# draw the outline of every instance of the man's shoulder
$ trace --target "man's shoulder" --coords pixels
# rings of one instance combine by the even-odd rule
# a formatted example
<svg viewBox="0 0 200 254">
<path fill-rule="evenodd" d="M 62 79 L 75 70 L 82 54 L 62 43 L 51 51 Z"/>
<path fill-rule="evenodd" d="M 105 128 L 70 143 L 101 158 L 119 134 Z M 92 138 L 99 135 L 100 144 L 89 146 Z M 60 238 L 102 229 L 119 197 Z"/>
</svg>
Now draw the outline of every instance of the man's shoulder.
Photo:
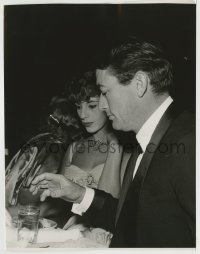
<svg viewBox="0 0 200 254">
<path fill-rule="evenodd" d="M 195 144 L 195 115 L 188 111 L 184 111 L 177 114 L 175 118 L 173 118 L 171 124 L 164 135 L 160 141 L 158 146 L 154 158 L 154 163 L 160 166 L 161 160 L 163 160 L 162 167 L 171 169 L 172 165 L 177 165 L 184 162 L 189 161 L 192 168 L 194 168 Z"/>
<path fill-rule="evenodd" d="M 178 115 L 176 119 L 175 120 L 175 124 L 177 125 L 181 125 L 182 127 L 182 129 L 193 130 L 195 127 L 195 114 L 187 110 L 184 111 L 179 114 Z"/>
<path fill-rule="evenodd" d="M 191 133 L 195 134 L 196 121 L 194 113 L 188 110 L 181 111 L 179 110 L 174 110 L 172 113 L 173 120 L 166 134 L 166 136 L 169 136 L 171 140 L 171 138 L 178 139 L 182 139 L 182 137 L 186 136 Z"/>
<path fill-rule="evenodd" d="M 184 152 L 186 147 L 188 152 L 189 149 L 192 152 L 196 151 L 195 150 L 195 138 L 196 140 L 195 133 L 195 116 L 192 112 L 186 111 L 182 111 L 175 116 L 170 126 L 163 137 L 160 143 L 162 145 L 164 144 L 165 146 L 170 147 L 169 151 L 168 151 L 170 155 L 176 154 L 176 150 L 177 148 L 181 148 L 181 150 L 184 146 L 183 152 Z M 179 150 L 179 155 L 183 154 Z"/>
</svg>

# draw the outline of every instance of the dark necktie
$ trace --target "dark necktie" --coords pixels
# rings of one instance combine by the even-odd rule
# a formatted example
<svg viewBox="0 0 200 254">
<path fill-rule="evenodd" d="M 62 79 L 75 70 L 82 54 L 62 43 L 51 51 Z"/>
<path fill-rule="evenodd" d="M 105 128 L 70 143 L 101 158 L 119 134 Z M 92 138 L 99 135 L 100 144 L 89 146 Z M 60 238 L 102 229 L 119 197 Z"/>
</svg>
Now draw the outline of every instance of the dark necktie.
<svg viewBox="0 0 200 254">
<path fill-rule="evenodd" d="M 120 198 L 118 204 L 115 221 L 115 225 L 117 223 L 118 219 L 124 203 L 126 196 L 130 186 L 133 179 L 133 174 L 135 169 L 136 163 L 137 160 L 139 155 L 143 152 L 141 147 L 139 143 L 137 141 L 135 147 L 134 151 L 131 156 L 128 162 L 126 169 L 122 186 L 122 190 L 120 196 Z"/>
</svg>

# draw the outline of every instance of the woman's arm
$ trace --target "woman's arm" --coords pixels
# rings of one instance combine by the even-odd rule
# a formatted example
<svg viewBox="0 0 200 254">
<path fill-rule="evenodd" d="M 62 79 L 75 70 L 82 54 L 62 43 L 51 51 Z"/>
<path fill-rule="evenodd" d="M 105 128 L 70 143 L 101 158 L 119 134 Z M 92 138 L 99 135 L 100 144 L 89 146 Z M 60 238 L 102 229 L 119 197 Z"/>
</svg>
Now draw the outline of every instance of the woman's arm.
<svg viewBox="0 0 200 254">
<path fill-rule="evenodd" d="M 98 189 L 103 190 L 111 194 L 113 197 L 118 198 L 120 194 L 121 189 L 120 178 L 120 172 L 122 156 L 123 151 L 123 147 L 119 144 L 117 138 L 113 139 L 109 142 L 109 150 L 105 164 L 103 171 L 98 184 Z"/>
<path fill-rule="evenodd" d="M 73 144 L 75 143 L 71 143 L 68 147 L 65 155 L 63 159 L 63 161 L 61 165 L 61 168 L 59 173 L 63 175 L 65 175 L 65 170 L 67 166 L 70 166 L 71 162 L 71 158 L 73 150 Z"/>
</svg>

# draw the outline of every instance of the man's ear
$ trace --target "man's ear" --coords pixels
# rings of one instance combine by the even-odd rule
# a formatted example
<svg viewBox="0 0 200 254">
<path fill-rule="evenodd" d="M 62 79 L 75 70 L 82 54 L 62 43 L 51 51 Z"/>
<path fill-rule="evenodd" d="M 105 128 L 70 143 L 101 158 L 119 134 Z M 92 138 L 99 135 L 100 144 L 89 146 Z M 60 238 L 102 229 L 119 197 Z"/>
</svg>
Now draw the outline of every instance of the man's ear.
<svg viewBox="0 0 200 254">
<path fill-rule="evenodd" d="M 137 71 L 134 77 L 134 78 L 136 86 L 136 91 L 139 98 L 143 97 L 147 90 L 148 84 L 149 82 L 149 78 L 147 74 L 146 73 L 142 71 Z"/>
</svg>

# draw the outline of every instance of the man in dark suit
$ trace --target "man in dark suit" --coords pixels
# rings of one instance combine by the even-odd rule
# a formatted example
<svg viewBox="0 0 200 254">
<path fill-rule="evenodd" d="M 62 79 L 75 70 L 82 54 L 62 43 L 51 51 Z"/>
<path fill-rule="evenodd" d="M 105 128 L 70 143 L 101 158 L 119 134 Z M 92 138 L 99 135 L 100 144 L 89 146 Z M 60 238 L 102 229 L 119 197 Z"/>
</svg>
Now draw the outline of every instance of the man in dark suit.
<svg viewBox="0 0 200 254">
<path fill-rule="evenodd" d="M 109 63 L 97 71 L 97 83 L 101 88 L 100 108 L 105 111 L 112 122 L 113 128 L 124 131 L 135 131 L 138 144 L 128 163 L 124 177 L 120 199 L 115 199 L 109 194 L 99 190 L 93 190 L 79 186 L 58 175 L 44 174 L 34 179 L 31 189 L 35 194 L 40 187 L 48 187 L 40 198 L 44 200 L 47 196 L 60 197 L 68 201 L 75 202 L 72 211 L 89 217 L 95 214 L 95 224 L 114 232 L 110 247 L 195 247 L 195 124 L 192 116 L 188 112 L 178 113 L 169 92 L 172 84 L 172 68 L 170 63 L 159 48 L 149 42 L 137 41 L 130 43 L 126 43 L 112 51 Z"/>
</svg>

